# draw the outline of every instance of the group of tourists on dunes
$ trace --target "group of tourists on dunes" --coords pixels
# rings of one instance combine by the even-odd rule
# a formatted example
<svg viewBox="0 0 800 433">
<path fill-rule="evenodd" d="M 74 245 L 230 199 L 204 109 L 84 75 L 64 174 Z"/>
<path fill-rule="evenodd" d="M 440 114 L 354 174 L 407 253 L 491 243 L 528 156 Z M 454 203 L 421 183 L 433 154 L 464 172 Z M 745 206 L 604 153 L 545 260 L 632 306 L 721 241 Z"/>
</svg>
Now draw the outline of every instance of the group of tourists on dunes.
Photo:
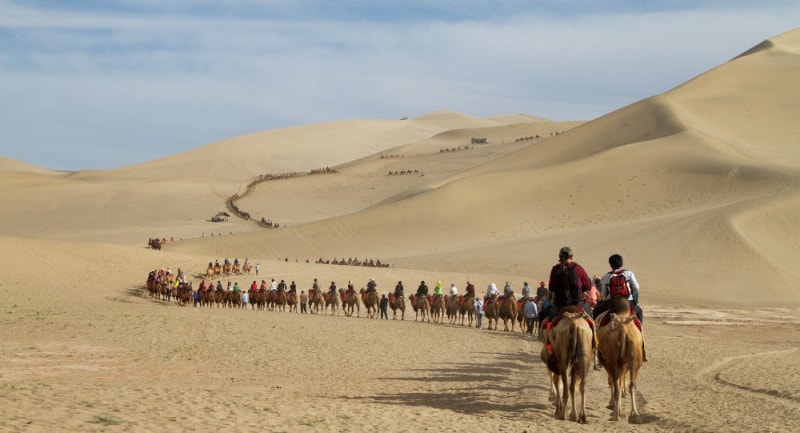
<svg viewBox="0 0 800 433">
<path fill-rule="evenodd" d="M 175 275 L 168 269 L 153 270 L 148 276 L 147 288 L 151 298 L 169 301 L 173 298 L 182 306 L 229 308 L 306 313 L 357 316 L 363 304 L 368 318 L 388 318 L 387 310 L 391 308 L 394 320 L 404 320 L 406 307 L 410 305 L 418 321 L 481 327 L 484 315 L 490 330 L 497 330 L 499 322 L 503 322 L 505 331 L 515 331 L 516 326 L 543 341 L 540 357 L 548 369 L 551 397 L 555 402 L 557 419 L 565 419 L 566 405 L 572 400 L 571 420 L 585 423 L 586 380 L 594 362 L 594 369 L 605 368 L 611 390 L 609 405 L 614 421 L 619 419 L 623 395 L 630 396 L 631 411 L 628 420 L 632 423 L 641 423 L 635 400 L 638 372 L 646 358 L 642 326 L 643 315 L 638 303 L 639 285 L 632 271 L 623 268 L 623 258 L 616 253 L 609 258 L 610 271 L 602 277 L 589 278 L 584 268 L 574 262 L 571 248 L 563 247 L 559 252 L 559 262 L 551 269 L 548 288 L 542 280 L 535 294 L 526 281 L 518 300 L 509 281 L 500 294 L 495 283 L 490 283 L 484 296 L 477 296 L 474 285 L 468 280 L 464 294 L 460 294 L 454 282 L 446 294 L 439 280 L 430 294 L 426 281 L 421 281 L 415 293 L 406 296 L 403 281 L 398 281 L 393 291 L 379 295 L 376 281 L 372 278 L 358 292 L 352 281 L 340 288 L 333 280 L 325 290 L 316 277 L 308 291 L 298 290 L 296 282 L 254 280 L 246 290 L 229 281 L 225 287 L 220 279 L 214 284 L 210 276 L 236 272 L 248 272 L 252 268 L 247 260 L 241 265 L 238 260 L 208 266 L 207 279 L 202 279 L 196 290 L 180 269 Z M 575 409 L 578 386 L 580 394 L 580 410 Z"/>
</svg>

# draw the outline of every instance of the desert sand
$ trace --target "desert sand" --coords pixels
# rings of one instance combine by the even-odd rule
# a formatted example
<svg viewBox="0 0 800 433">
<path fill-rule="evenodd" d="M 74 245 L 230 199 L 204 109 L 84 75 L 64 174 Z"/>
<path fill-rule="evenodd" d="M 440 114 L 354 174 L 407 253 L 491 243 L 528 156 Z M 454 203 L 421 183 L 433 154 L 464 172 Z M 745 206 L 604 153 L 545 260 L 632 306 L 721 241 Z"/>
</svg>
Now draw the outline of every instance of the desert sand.
<svg viewBox="0 0 800 433">
<path fill-rule="evenodd" d="M 273 432 L 564 431 L 798 431 L 800 424 L 800 290 L 796 276 L 800 256 L 800 125 L 797 121 L 800 97 L 800 29 L 768 40 L 684 84 L 590 121 L 554 122 L 524 113 L 482 118 L 446 110 L 408 119 L 343 121 L 265 131 L 199 147 L 191 151 L 114 170 L 63 172 L 0 157 L 0 197 L 4 203 L 0 227 L 0 260 L 5 271 L 0 283 L 0 431 L 269 431 Z M 409 294 L 421 280 L 463 287 L 471 280 L 482 294 L 489 282 L 511 282 L 518 295 L 523 283 L 545 280 L 563 245 L 569 245 L 590 275 L 608 272 L 607 256 L 620 252 L 641 283 L 649 361 L 641 369 L 637 399 L 644 424 L 609 421 L 607 375 L 602 371 L 591 371 L 587 396 L 588 425 L 555 420 L 538 339 L 526 334 L 416 321 L 410 307 L 402 321 L 368 319 L 362 305 L 359 317 L 183 306 L 149 297 L 144 283 L 149 271 L 162 268 L 182 269 L 196 287 L 210 261 L 236 258 L 260 264 L 261 274 L 223 276 L 246 287 L 254 280 L 285 279 L 308 291 L 314 278 L 362 287 L 373 277 L 384 294 L 402 279 Z M 230 198 L 254 218 L 210 222 Z M 316 260 L 350 258 L 382 260 L 384 268 L 317 264 Z M 170 239 L 159 252 L 145 246 L 151 236 Z M 295 174 L 249 186 L 261 174 Z M 281 225 L 266 229 L 257 223 L 263 217 Z M 326 167 L 337 173 L 308 174 Z"/>
</svg>

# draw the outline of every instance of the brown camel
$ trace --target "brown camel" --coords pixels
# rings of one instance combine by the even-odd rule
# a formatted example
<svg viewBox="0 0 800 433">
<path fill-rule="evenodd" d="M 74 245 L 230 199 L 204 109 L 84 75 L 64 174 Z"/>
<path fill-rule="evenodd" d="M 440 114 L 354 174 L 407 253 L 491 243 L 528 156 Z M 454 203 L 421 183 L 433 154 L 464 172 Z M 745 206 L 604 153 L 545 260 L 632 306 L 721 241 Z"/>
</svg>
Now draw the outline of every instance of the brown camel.
<svg viewBox="0 0 800 433">
<path fill-rule="evenodd" d="M 241 292 L 237 291 L 234 291 L 229 294 L 227 301 L 228 306 L 232 308 L 241 308 L 242 304 L 242 301 Z"/>
<path fill-rule="evenodd" d="M 242 267 L 243 272 L 247 274 L 248 274 L 252 271 L 253 267 L 252 264 L 248 263 L 244 263 Z"/>
<path fill-rule="evenodd" d="M 491 297 L 484 300 L 484 315 L 487 320 L 487 329 L 492 330 L 497 330 L 499 314 L 499 308 L 498 301 L 496 297 Z"/>
<path fill-rule="evenodd" d="M 554 378 L 553 383 L 557 394 L 555 418 L 565 420 L 566 406 L 571 397 L 572 403 L 572 408 L 570 420 L 585 424 L 587 422 L 585 408 L 587 381 L 591 367 L 592 355 L 595 344 L 595 337 L 593 327 L 587 321 L 591 320 L 580 307 L 576 307 L 577 311 L 570 309 L 564 312 L 555 327 L 551 328 L 546 343 L 545 349 L 552 352 L 548 357 L 547 365 L 558 378 Z M 580 413 L 576 415 L 576 387 L 580 381 L 581 405 Z M 569 382 L 569 395 L 565 388 Z"/>
<path fill-rule="evenodd" d="M 430 313 L 433 319 L 434 323 L 439 323 L 444 321 L 445 312 L 446 308 L 446 304 L 445 299 L 443 295 L 433 295 L 432 298 L 430 308 Z"/>
<path fill-rule="evenodd" d="M 403 296 L 399 296 L 395 297 L 394 293 L 389 293 L 389 304 L 393 312 L 393 320 L 397 320 L 396 316 L 398 309 L 401 313 L 401 320 L 404 320 L 404 317 L 406 306 L 405 298 Z"/>
<path fill-rule="evenodd" d="M 206 271 L 206 278 L 212 278 L 215 274 L 215 270 L 214 268 L 210 263 Z"/>
<path fill-rule="evenodd" d="M 629 423 L 640 424 L 642 420 L 636 405 L 636 394 L 638 374 L 644 360 L 643 341 L 642 334 L 634 322 L 636 316 L 631 314 L 629 302 L 624 298 L 618 297 L 611 300 L 611 306 L 608 312 L 609 319 L 607 323 L 603 323 L 602 317 L 598 317 L 598 323 L 604 324 L 597 329 L 598 343 L 598 356 L 608 375 L 608 382 L 611 389 L 611 395 L 608 407 L 612 410 L 612 421 L 619 421 L 623 396 L 626 385 L 626 376 L 628 381 L 627 393 L 630 397 L 631 403 L 631 411 L 628 418 Z"/>
<path fill-rule="evenodd" d="M 232 269 L 233 273 L 238 274 L 240 274 L 242 271 L 242 265 L 239 263 L 235 263 Z"/>
<path fill-rule="evenodd" d="M 289 308 L 289 312 L 298 312 L 298 297 L 296 292 L 289 292 L 287 295 L 287 304 Z"/>
<path fill-rule="evenodd" d="M 359 291 L 362 297 L 362 301 L 367 311 L 367 318 L 378 318 L 378 312 L 379 300 L 377 292 L 372 291 L 368 291 L 363 288 Z"/>
<path fill-rule="evenodd" d="M 460 306 L 459 301 L 460 300 L 458 296 L 448 296 L 446 303 L 446 314 L 450 324 L 453 325 L 457 323 L 459 310 Z"/>
<path fill-rule="evenodd" d="M 430 322 L 429 309 L 429 302 L 427 296 L 417 296 L 413 294 L 409 296 L 409 300 L 415 312 L 415 322 L 421 317 L 421 321 L 426 321 Z"/>
<path fill-rule="evenodd" d="M 322 290 L 315 290 L 311 297 L 311 305 L 309 309 L 312 314 L 318 314 L 322 309 L 324 313 L 325 306 L 325 302 L 322 295 Z"/>
<path fill-rule="evenodd" d="M 351 317 L 354 310 L 357 312 L 357 317 L 360 317 L 360 305 L 358 299 L 358 295 L 353 291 L 348 292 L 343 288 L 339 288 L 340 296 L 342 299 L 342 309 L 347 317 Z"/>
<path fill-rule="evenodd" d="M 325 314 L 327 314 L 327 310 L 330 306 L 331 311 L 331 315 L 335 315 L 338 313 L 339 299 L 339 295 L 335 292 L 329 292 L 325 293 L 324 297 L 325 303 Z"/>
<path fill-rule="evenodd" d="M 517 304 L 513 294 L 509 294 L 509 295 L 500 300 L 499 299 L 498 314 L 499 318 L 503 320 L 504 326 L 504 331 L 509 331 L 508 324 L 510 321 L 511 325 L 511 331 L 514 332 L 517 316 Z"/>
<path fill-rule="evenodd" d="M 276 312 L 279 308 L 281 312 L 285 312 L 287 303 L 287 296 L 285 291 L 275 291 L 272 299 L 273 303 L 273 308 Z"/>
<path fill-rule="evenodd" d="M 464 326 L 464 320 L 466 316 L 468 322 L 468 326 L 471 327 L 477 315 L 475 304 L 475 300 L 473 295 L 463 295 L 459 297 L 459 304 L 460 302 L 459 310 L 460 322 L 461 326 Z"/>
<path fill-rule="evenodd" d="M 232 270 L 232 265 L 229 263 L 225 263 L 222 268 L 222 272 L 225 274 L 229 274 Z"/>
</svg>

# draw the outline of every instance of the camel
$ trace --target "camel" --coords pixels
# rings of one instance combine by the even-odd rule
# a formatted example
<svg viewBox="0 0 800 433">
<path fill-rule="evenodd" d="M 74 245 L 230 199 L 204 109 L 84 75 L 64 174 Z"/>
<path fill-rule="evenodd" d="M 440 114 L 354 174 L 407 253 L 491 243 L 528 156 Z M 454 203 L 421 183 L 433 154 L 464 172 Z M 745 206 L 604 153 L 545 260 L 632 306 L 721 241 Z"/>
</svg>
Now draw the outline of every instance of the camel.
<svg viewBox="0 0 800 433">
<path fill-rule="evenodd" d="M 222 268 L 222 272 L 225 274 L 229 274 L 232 270 L 232 265 L 229 263 L 225 263 Z"/>
<path fill-rule="evenodd" d="M 550 352 L 547 357 L 548 368 L 554 373 L 553 383 L 556 393 L 556 405 L 555 418 L 561 420 L 565 419 L 566 406 L 570 398 L 572 399 L 572 410 L 570 416 L 570 420 L 585 424 L 587 422 L 585 408 L 586 392 L 588 375 L 591 368 L 592 352 L 595 345 L 595 337 L 593 328 L 587 320 L 591 320 L 580 307 L 567 309 L 562 315 L 556 326 L 550 329 L 548 337 L 545 341 L 545 350 Z M 580 413 L 576 415 L 576 387 L 580 381 L 581 404 Z M 569 382 L 569 395 L 565 388 Z"/>
<path fill-rule="evenodd" d="M 327 314 L 328 307 L 330 307 L 332 316 L 338 314 L 339 298 L 336 292 L 333 292 L 329 292 L 324 294 L 325 304 L 325 314 Z"/>
<path fill-rule="evenodd" d="M 379 300 L 377 292 L 372 291 L 368 291 L 363 288 L 361 288 L 359 292 L 361 295 L 363 304 L 364 304 L 367 311 L 367 318 L 378 318 L 378 312 Z"/>
<path fill-rule="evenodd" d="M 491 297 L 484 300 L 484 314 L 487 320 L 487 330 L 497 330 L 499 314 L 499 308 L 498 301 L 496 297 Z"/>
<path fill-rule="evenodd" d="M 247 274 L 248 274 L 252 271 L 253 267 L 253 265 L 249 263 L 244 263 L 242 267 L 242 271 Z"/>
<path fill-rule="evenodd" d="M 415 312 L 415 321 L 417 321 L 421 315 L 421 320 L 422 322 L 426 321 L 430 322 L 429 311 L 429 304 L 427 296 L 422 296 L 410 295 L 409 299 Z"/>
<path fill-rule="evenodd" d="M 517 314 L 516 319 L 522 332 L 526 332 L 526 326 L 525 307 L 528 302 L 533 302 L 533 299 L 529 297 L 525 297 L 517 301 Z M 534 320 L 534 335 L 536 332 L 536 323 L 538 323 L 538 320 Z"/>
<path fill-rule="evenodd" d="M 325 307 L 325 302 L 322 295 L 321 290 L 315 290 L 311 297 L 311 304 L 309 308 L 310 312 L 314 314 L 318 314 L 321 308 L 323 311 Z"/>
<path fill-rule="evenodd" d="M 242 304 L 242 299 L 241 292 L 237 291 L 234 291 L 229 294 L 227 301 L 228 301 L 228 305 L 232 308 L 241 308 Z"/>
<path fill-rule="evenodd" d="M 399 309 L 401 313 L 401 320 L 404 320 L 404 317 L 406 305 L 405 298 L 402 296 L 395 296 L 392 292 L 389 295 L 389 305 L 393 312 L 393 320 L 397 320 L 396 316 Z"/>
<path fill-rule="evenodd" d="M 239 263 L 234 263 L 233 267 L 232 269 L 234 274 L 240 274 L 242 271 L 242 265 Z"/>
<path fill-rule="evenodd" d="M 297 293 L 295 292 L 289 292 L 287 296 L 287 304 L 289 307 L 289 312 L 295 312 L 295 314 L 298 310 L 297 306 L 298 304 L 298 300 Z"/>
<path fill-rule="evenodd" d="M 631 411 L 628 417 L 628 422 L 634 424 L 640 424 L 642 420 L 636 405 L 636 394 L 638 374 L 644 360 L 643 341 L 642 334 L 634 322 L 636 316 L 631 314 L 629 302 L 624 298 L 618 297 L 613 299 L 608 313 L 609 321 L 597 329 L 598 343 L 598 356 L 608 375 L 608 382 L 611 389 L 611 395 L 608 408 L 612 410 L 612 421 L 619 421 L 627 376 L 628 384 L 627 392 L 631 401 Z M 598 323 L 602 323 L 602 315 L 598 319 Z"/>
<path fill-rule="evenodd" d="M 210 263 L 206 271 L 206 278 L 210 279 L 211 278 L 215 275 L 215 270 L 213 266 Z"/>
<path fill-rule="evenodd" d="M 340 288 L 340 296 L 342 300 L 342 309 L 347 317 L 351 317 L 354 309 L 355 309 L 357 313 L 357 317 L 360 317 L 360 307 L 358 299 L 358 295 L 354 292 L 347 293 L 344 288 Z"/>
<path fill-rule="evenodd" d="M 473 321 L 476 317 L 477 313 L 475 307 L 474 296 L 469 296 L 463 295 L 458 297 L 459 299 L 459 310 L 460 322 L 461 326 L 464 326 L 464 322 L 465 316 L 468 320 L 468 326 L 472 328 Z"/>
<path fill-rule="evenodd" d="M 504 321 L 504 331 L 509 331 L 508 326 L 508 322 L 511 321 L 511 332 L 514 332 L 518 313 L 517 308 L 517 304 L 513 294 L 510 294 L 501 300 L 498 309 L 498 317 Z"/>
<path fill-rule="evenodd" d="M 446 300 L 446 308 L 445 306 L 446 315 L 451 325 L 455 325 L 458 319 L 460 305 L 458 296 L 448 296 Z"/>
<path fill-rule="evenodd" d="M 287 311 L 286 310 L 287 299 L 286 292 L 282 291 L 276 291 L 272 297 L 272 306 L 271 311 L 273 308 L 276 312 L 279 308 L 283 312 Z"/>
<path fill-rule="evenodd" d="M 217 262 L 214 267 L 214 274 L 218 275 L 222 274 L 222 267 Z"/>
<path fill-rule="evenodd" d="M 443 295 L 434 295 L 431 302 L 430 309 L 430 313 L 433 319 L 434 323 L 439 323 L 444 321 L 446 306 L 445 299 Z"/>
</svg>

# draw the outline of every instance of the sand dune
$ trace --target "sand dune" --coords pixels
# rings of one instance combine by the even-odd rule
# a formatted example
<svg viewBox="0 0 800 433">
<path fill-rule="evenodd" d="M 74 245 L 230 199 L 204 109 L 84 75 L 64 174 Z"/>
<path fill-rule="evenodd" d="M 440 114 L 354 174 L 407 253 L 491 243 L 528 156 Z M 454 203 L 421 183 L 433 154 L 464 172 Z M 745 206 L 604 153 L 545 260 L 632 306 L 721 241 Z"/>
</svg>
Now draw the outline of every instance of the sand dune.
<svg viewBox="0 0 800 433">
<path fill-rule="evenodd" d="M 537 341 L 524 335 L 414 322 L 410 308 L 405 321 L 379 321 L 341 316 L 186 307 L 148 298 L 142 284 L 149 270 L 165 267 L 186 272 L 197 285 L 209 260 L 239 257 L 261 265 L 262 273 L 224 277 L 243 286 L 260 279 L 287 279 L 307 291 L 313 281 L 361 286 L 374 277 L 385 294 L 401 279 L 410 292 L 420 280 L 476 284 L 480 291 L 490 282 L 534 283 L 545 278 L 559 248 L 569 244 L 591 275 L 606 272 L 608 254 L 620 252 L 641 282 L 650 360 L 642 370 L 639 399 L 645 422 L 640 431 L 797 431 L 797 380 L 788 373 L 797 369 L 800 291 L 793 274 L 800 259 L 800 128 L 796 120 L 800 98 L 800 29 L 773 38 L 685 84 L 590 121 L 555 122 L 522 113 L 482 118 L 446 110 L 402 120 L 352 120 L 263 131 L 202 146 L 187 152 L 110 171 L 59 172 L 0 157 L 0 197 L 5 205 L 0 226 L 0 260 L 7 270 L 0 282 L 0 389 L 6 398 L 0 409 L 0 431 L 143 431 L 186 430 L 245 431 L 438 431 L 629 430 L 628 424 L 608 422 L 606 376 L 598 371 L 590 375 L 589 427 L 554 420 Z M 228 222 L 209 222 L 234 193 L 240 208 L 283 225 L 270 230 L 232 216 Z M 322 265 L 313 261 L 349 257 L 381 259 L 389 268 Z M 300 176 L 248 185 L 258 174 L 300 172 Z M 144 247 L 150 236 L 173 238 L 160 252 Z M 335 167 L 337 174 L 305 175 L 320 167 Z"/>
</svg>

